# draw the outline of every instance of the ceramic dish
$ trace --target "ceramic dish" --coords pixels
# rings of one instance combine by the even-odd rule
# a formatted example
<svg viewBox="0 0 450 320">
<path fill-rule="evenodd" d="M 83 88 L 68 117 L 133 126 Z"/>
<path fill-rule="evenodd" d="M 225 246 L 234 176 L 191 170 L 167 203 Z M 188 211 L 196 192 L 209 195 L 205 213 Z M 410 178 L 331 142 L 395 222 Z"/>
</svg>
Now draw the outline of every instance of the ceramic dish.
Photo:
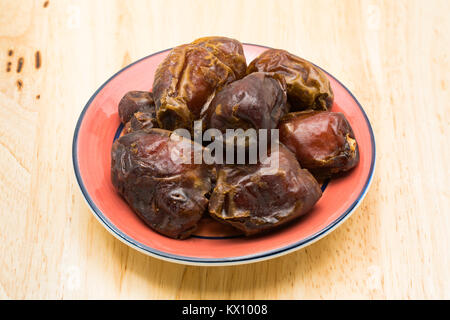
<svg viewBox="0 0 450 320">
<path fill-rule="evenodd" d="M 352 214 L 364 197 L 371 183 L 375 162 L 375 141 L 370 123 L 362 107 L 348 89 L 327 72 L 335 96 L 332 111 L 344 113 L 352 127 L 359 145 L 360 163 L 344 177 L 330 180 L 322 185 L 323 196 L 309 213 L 286 226 L 262 235 L 247 238 L 209 218 L 203 219 L 197 231 L 191 238 L 184 240 L 174 240 L 155 232 L 134 214 L 128 205 L 115 191 L 110 180 L 111 147 L 113 142 L 120 134 L 122 127 L 119 120 L 117 107 L 120 100 L 125 93 L 132 90 L 151 90 L 155 69 L 171 49 L 168 49 L 148 56 L 122 69 L 102 85 L 94 94 L 83 109 L 76 126 L 73 141 L 73 162 L 76 178 L 83 195 L 96 218 L 117 238 L 128 245 L 146 254 L 165 260 L 185 264 L 216 266 L 249 263 L 272 258 L 300 249 L 318 240 L 333 230 Z M 248 63 L 268 47 L 244 43 L 244 50 Z"/>
</svg>

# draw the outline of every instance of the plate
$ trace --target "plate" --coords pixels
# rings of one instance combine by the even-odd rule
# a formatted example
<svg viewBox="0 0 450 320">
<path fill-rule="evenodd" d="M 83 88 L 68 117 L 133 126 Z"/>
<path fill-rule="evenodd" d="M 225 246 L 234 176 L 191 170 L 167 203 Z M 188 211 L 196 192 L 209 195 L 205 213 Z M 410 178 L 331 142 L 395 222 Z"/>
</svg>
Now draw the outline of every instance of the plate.
<svg viewBox="0 0 450 320">
<path fill-rule="evenodd" d="M 127 204 L 115 191 L 110 179 L 111 148 L 113 141 L 119 136 L 122 129 L 118 115 L 117 105 L 125 93 L 132 90 L 151 90 L 155 71 L 160 62 L 166 57 L 171 49 L 167 49 L 142 58 L 119 71 L 102 85 L 89 100 L 80 115 L 74 133 L 72 153 L 75 175 L 82 193 L 94 215 L 108 231 L 124 243 L 148 255 L 165 260 L 185 264 L 216 266 L 249 263 L 269 259 L 294 251 L 311 244 L 335 229 L 356 209 L 366 194 L 372 179 L 375 163 L 375 144 L 373 132 L 369 120 L 362 107 L 350 91 L 334 77 L 327 72 L 334 94 L 334 101 L 332 111 L 344 113 L 352 127 L 359 146 L 360 156 L 360 163 L 345 176 L 322 184 L 323 196 L 309 213 L 286 226 L 266 234 L 247 238 L 233 230 L 225 227 L 208 218 L 203 219 L 196 233 L 191 238 L 184 240 L 177 240 L 166 237 L 152 230 L 134 213 Z M 269 47 L 250 44 L 243 44 L 248 63 Z"/>
</svg>

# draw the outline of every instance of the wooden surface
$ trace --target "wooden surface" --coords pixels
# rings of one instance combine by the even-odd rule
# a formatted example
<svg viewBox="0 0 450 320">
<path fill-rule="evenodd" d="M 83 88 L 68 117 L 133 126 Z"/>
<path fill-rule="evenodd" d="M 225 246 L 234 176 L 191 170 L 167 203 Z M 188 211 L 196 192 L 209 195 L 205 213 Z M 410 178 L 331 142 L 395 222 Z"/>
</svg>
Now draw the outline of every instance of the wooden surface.
<svg viewBox="0 0 450 320">
<path fill-rule="evenodd" d="M 450 176 L 450 105 L 450 38 L 449 1 L 260 1 L 55 1 L 0 0 L 0 298 L 120 298 L 175 299 L 281 298 L 292 299 L 325 298 L 450 298 L 450 193 L 448 183 Z M 247 42 L 287 49 L 318 64 L 342 81 L 355 95 L 364 107 L 373 125 L 377 147 L 377 163 L 373 183 L 363 203 L 345 223 L 330 235 L 303 250 L 265 262 L 233 267 L 191 267 L 160 261 L 135 251 L 114 238 L 94 218 L 84 201 L 74 177 L 71 159 L 72 138 L 76 121 L 87 100 L 102 83 L 122 67 L 148 54 L 187 42 L 204 35 L 225 35 Z M 41 68 L 35 66 L 35 51 L 41 52 Z M 18 58 L 23 58 L 22 69 L 17 71 Z"/>
</svg>

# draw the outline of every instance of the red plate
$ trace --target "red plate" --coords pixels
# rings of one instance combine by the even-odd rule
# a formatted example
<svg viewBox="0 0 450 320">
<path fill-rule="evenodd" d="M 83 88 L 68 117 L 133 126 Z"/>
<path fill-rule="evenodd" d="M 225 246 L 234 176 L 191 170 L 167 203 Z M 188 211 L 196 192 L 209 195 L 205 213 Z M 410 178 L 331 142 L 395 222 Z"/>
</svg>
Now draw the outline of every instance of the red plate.
<svg viewBox="0 0 450 320">
<path fill-rule="evenodd" d="M 364 110 L 349 90 L 336 79 L 327 73 L 335 95 L 332 110 L 344 113 L 353 128 L 359 146 L 360 162 L 346 177 L 331 180 L 327 185 L 322 185 L 323 195 L 311 212 L 287 226 L 264 235 L 246 238 L 206 218 L 195 235 L 187 240 L 175 240 L 156 233 L 140 220 L 113 188 L 110 177 L 110 152 L 113 141 L 120 133 L 121 129 L 117 107 L 120 100 L 125 93 L 132 90 L 151 90 L 155 69 L 168 53 L 169 49 L 148 56 L 122 69 L 102 85 L 95 93 L 84 108 L 76 125 L 73 142 L 73 161 L 75 174 L 81 190 L 88 204 L 97 218 L 112 234 L 125 243 L 149 255 L 166 260 L 185 264 L 206 265 L 226 265 L 248 263 L 276 257 L 306 246 L 326 235 L 346 219 L 357 207 L 365 195 L 372 179 L 375 162 L 375 142 L 371 126 Z M 248 63 L 267 48 L 259 45 L 244 44 L 244 50 Z"/>
</svg>

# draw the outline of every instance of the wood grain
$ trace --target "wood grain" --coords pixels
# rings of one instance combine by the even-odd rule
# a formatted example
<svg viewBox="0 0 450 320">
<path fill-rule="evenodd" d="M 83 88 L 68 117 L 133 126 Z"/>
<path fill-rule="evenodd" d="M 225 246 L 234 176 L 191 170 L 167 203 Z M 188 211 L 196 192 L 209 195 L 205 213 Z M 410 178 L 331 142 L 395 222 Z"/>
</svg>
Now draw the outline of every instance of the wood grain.
<svg viewBox="0 0 450 320">
<path fill-rule="evenodd" d="M 449 122 L 450 48 L 450 3 L 445 1 L 352 1 L 69 1 L 32 1 L 1 0 L 0 8 L 0 298 L 11 299 L 47 298 L 228 299 L 284 298 L 288 299 L 335 298 L 420 298 L 450 298 L 450 193 L 447 184 L 450 174 Z M 75 124 L 83 106 L 95 90 L 110 76 L 127 64 L 149 54 L 206 35 L 222 35 L 236 38 L 242 41 L 287 49 L 320 65 L 338 78 L 353 92 L 364 107 L 373 125 L 377 144 L 377 165 L 373 183 L 362 205 L 341 227 L 325 238 L 303 250 L 272 260 L 243 266 L 210 268 L 177 265 L 148 257 L 126 246 L 109 234 L 93 217 L 83 199 L 74 177 L 71 160 L 71 145 Z M 41 68 L 35 68 L 35 54 L 38 50 L 41 55 Z M 17 73 L 18 58 L 23 58 L 23 69 Z"/>
</svg>

